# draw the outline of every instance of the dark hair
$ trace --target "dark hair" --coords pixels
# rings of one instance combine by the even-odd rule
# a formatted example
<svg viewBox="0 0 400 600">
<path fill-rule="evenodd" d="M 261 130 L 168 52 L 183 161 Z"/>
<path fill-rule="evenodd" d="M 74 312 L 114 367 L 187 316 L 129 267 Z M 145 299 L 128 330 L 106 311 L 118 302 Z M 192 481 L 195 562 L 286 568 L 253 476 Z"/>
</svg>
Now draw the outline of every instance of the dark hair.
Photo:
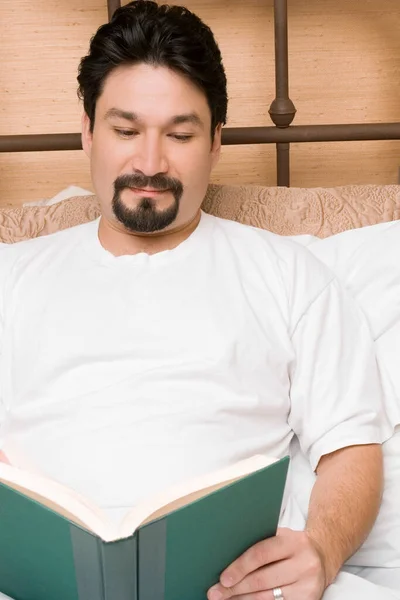
<svg viewBox="0 0 400 600">
<path fill-rule="evenodd" d="M 92 132 L 94 126 L 96 103 L 102 92 L 106 78 L 112 70 L 121 65 L 144 63 L 156 66 L 165 66 L 187 77 L 205 93 L 211 113 L 211 133 L 213 137 L 217 124 L 226 124 L 227 102 L 227 83 L 220 50 L 209 27 L 203 23 L 201 19 L 184 7 L 177 6 L 161 5 L 149 0 L 135 0 L 116 10 L 110 22 L 101 26 L 91 40 L 89 52 L 80 62 L 78 80 L 79 84 L 78 95 L 83 101 L 85 111 L 89 118 Z"/>
</svg>

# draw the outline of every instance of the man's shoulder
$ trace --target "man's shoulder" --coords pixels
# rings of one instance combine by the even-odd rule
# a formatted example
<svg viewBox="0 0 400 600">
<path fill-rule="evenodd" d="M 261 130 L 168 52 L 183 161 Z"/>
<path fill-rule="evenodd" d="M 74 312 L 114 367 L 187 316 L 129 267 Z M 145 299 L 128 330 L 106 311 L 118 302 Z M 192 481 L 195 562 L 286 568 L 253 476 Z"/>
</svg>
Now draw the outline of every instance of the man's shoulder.
<svg viewBox="0 0 400 600">
<path fill-rule="evenodd" d="M 304 244 L 300 244 L 289 237 L 280 235 L 267 230 L 255 227 L 250 225 L 216 217 L 211 217 L 219 229 L 226 233 L 230 240 L 238 244 L 238 249 L 244 249 L 256 256 L 258 252 L 262 252 L 261 256 L 264 258 L 264 253 L 268 254 L 280 261 L 287 262 L 293 266 L 301 264 L 312 267 L 320 266 L 321 264 Z"/>
<path fill-rule="evenodd" d="M 207 218 L 213 221 L 216 227 L 220 230 L 225 232 L 234 238 L 241 239 L 245 242 L 253 241 L 254 244 L 275 244 L 284 246 L 288 245 L 293 247 L 297 246 L 292 241 L 282 236 L 280 236 L 266 229 L 259 228 L 252 225 L 225 218 L 218 217 L 211 215 L 207 215 Z"/>
<path fill-rule="evenodd" d="M 218 218 L 215 223 L 229 241 L 229 245 L 246 272 L 255 268 L 275 290 L 282 288 L 290 305 L 304 311 L 335 279 L 333 272 L 309 251 L 307 247 L 292 240 L 287 237 L 278 235 L 269 231 L 239 223 Z"/>
</svg>

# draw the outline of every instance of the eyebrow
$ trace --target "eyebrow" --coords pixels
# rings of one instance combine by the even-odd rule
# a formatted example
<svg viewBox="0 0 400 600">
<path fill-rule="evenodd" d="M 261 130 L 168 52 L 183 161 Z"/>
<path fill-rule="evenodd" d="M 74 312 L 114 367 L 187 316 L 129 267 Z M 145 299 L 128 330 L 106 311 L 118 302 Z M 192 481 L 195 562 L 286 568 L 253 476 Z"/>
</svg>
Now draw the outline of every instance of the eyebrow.
<svg viewBox="0 0 400 600">
<path fill-rule="evenodd" d="M 113 118 L 121 118 L 129 121 L 136 122 L 140 120 L 138 116 L 134 113 L 132 112 L 126 111 L 116 108 L 110 108 L 106 113 L 104 118 L 107 120 Z"/>
<path fill-rule="evenodd" d="M 170 125 L 191 124 L 204 130 L 204 124 L 198 114 L 194 112 L 188 113 L 177 115 L 172 118 L 169 123 Z M 139 123 L 141 120 L 139 116 L 136 113 L 116 108 L 111 108 L 106 112 L 105 116 L 105 120 L 113 118 L 120 118 L 129 121 L 133 123 Z"/>
<path fill-rule="evenodd" d="M 194 113 L 189 113 L 185 114 L 177 115 L 171 119 L 171 125 L 187 124 L 191 124 L 198 127 L 202 129 L 204 128 L 204 124 L 203 122 L 197 114 L 197 113 L 192 112 Z"/>
</svg>

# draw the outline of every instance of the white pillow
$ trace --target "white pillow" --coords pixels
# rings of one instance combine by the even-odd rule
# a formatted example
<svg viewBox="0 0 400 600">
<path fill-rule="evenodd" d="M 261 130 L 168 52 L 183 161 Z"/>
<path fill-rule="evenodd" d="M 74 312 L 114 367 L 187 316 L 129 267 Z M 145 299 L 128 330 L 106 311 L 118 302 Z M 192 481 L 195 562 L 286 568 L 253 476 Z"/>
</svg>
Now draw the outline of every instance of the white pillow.
<svg viewBox="0 0 400 600">
<path fill-rule="evenodd" d="M 53 197 L 49 199 L 40 200 L 24 203 L 23 206 L 46 206 L 50 205 L 55 204 L 71 197 L 78 196 L 83 196 L 94 193 L 83 188 L 77 186 L 71 185 L 61 191 Z"/>
<path fill-rule="evenodd" d="M 377 357 L 382 376 L 384 390 L 386 410 L 393 428 L 400 424 L 400 259 L 400 220 L 348 231 L 322 240 L 315 240 L 308 245 L 309 250 L 318 258 L 334 271 L 340 281 L 353 297 L 364 313 L 368 321 L 376 347 Z"/>
</svg>

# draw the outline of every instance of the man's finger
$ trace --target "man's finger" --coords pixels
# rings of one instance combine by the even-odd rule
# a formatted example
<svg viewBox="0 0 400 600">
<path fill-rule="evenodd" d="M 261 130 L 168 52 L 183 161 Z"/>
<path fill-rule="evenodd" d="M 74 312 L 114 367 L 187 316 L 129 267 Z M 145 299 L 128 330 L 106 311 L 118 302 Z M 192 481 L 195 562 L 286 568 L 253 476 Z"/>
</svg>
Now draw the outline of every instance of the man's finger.
<svg viewBox="0 0 400 600">
<path fill-rule="evenodd" d="M 230 588 L 236 585 L 241 581 L 249 574 L 263 566 L 281 560 L 287 559 L 291 557 L 295 550 L 292 541 L 292 537 L 288 535 L 287 530 L 282 529 L 277 536 L 261 541 L 250 548 L 245 552 L 226 569 L 222 573 L 220 579 L 221 584 L 226 588 Z"/>
<path fill-rule="evenodd" d="M 235 596 L 233 596 L 231 600 L 275 600 L 274 591 L 271 589 L 263 592 L 253 593 Z M 278 588 L 276 588 L 276 592 L 281 592 L 280 600 L 296 600 L 294 586 L 291 585 Z"/>
<path fill-rule="evenodd" d="M 277 587 L 288 586 L 298 581 L 300 574 L 299 564 L 292 559 L 289 559 L 276 562 L 272 564 L 254 571 L 245 577 L 240 582 L 229 589 L 232 598 L 242 595 L 269 590 Z"/>
</svg>

